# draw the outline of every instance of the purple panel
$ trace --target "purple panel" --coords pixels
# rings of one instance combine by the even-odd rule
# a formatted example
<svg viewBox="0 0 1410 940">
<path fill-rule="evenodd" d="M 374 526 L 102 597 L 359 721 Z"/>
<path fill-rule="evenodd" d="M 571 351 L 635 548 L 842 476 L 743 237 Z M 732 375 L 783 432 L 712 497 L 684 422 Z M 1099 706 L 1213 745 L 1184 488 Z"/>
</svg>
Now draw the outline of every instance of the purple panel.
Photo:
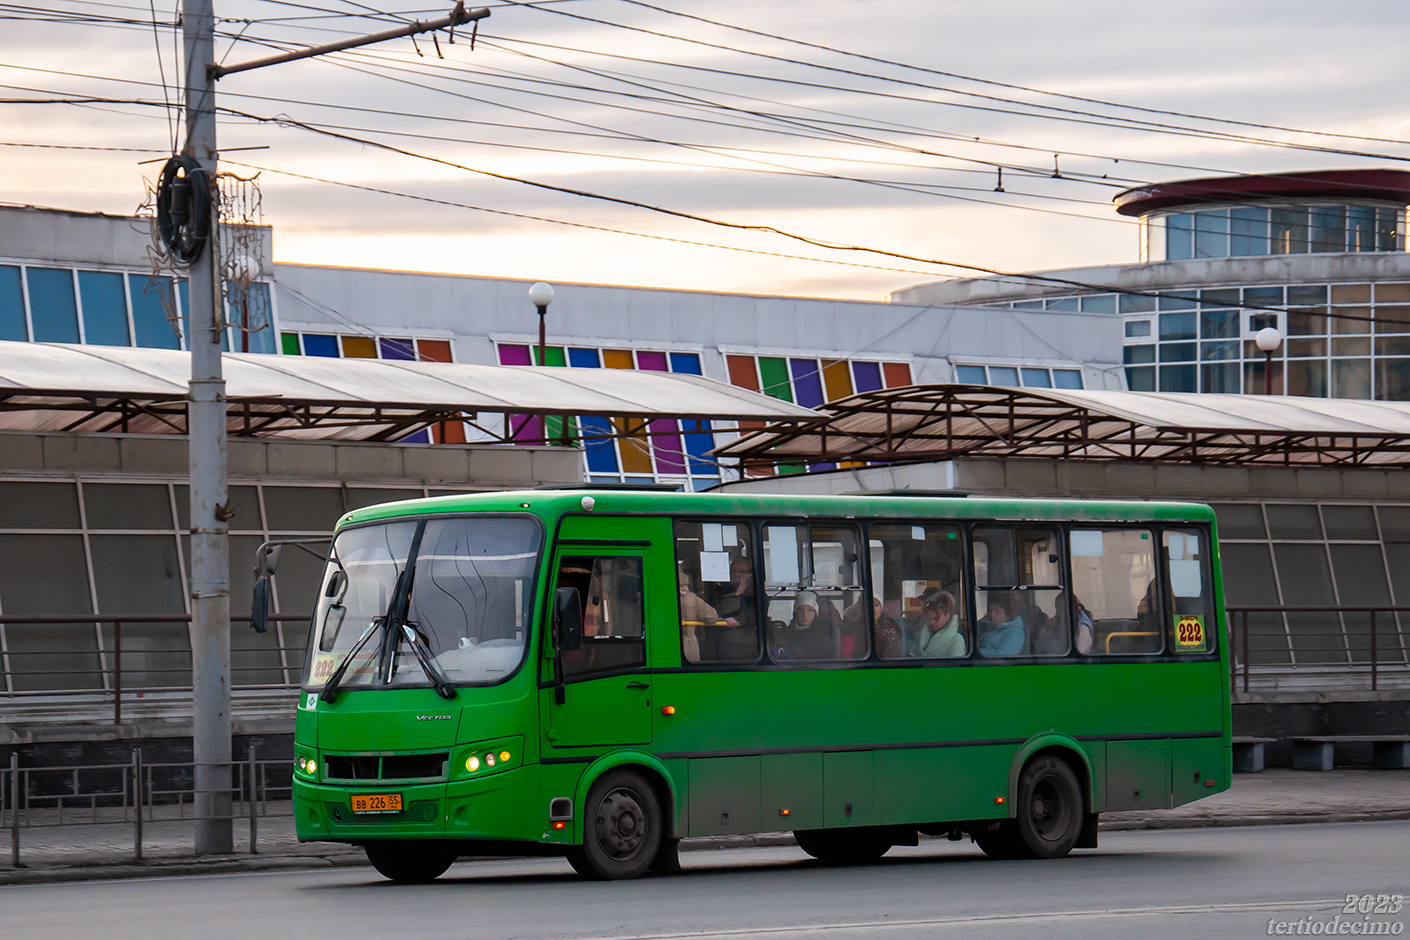
<svg viewBox="0 0 1410 940">
<path fill-rule="evenodd" d="M 852 363 L 855 391 L 859 393 L 879 390 L 883 388 L 883 382 L 879 363 L 873 362 L 858 361 Z"/>
<path fill-rule="evenodd" d="M 795 395 L 795 402 L 803 407 L 814 408 L 820 407 L 825 402 L 821 381 L 821 376 L 817 361 L 812 359 L 789 359 Z"/>
<path fill-rule="evenodd" d="M 661 352 L 646 352 L 639 351 L 636 353 L 638 368 L 642 370 L 663 372 L 668 371 L 666 354 Z"/>
<path fill-rule="evenodd" d="M 543 436 L 542 423 L 540 416 L 524 415 L 510 415 L 511 436 L 515 443 L 521 443 L 540 442 Z"/>
<path fill-rule="evenodd" d="M 379 346 L 381 358 L 385 360 L 412 361 L 416 359 L 413 343 L 411 339 L 399 339 L 379 338 Z"/>
<path fill-rule="evenodd" d="M 650 422 L 651 439 L 658 473 L 667 474 L 684 474 L 686 471 L 683 447 L 677 423 L 674 419 L 658 419 Z"/>
<path fill-rule="evenodd" d="M 531 364 L 529 347 L 525 345 L 500 344 L 499 349 L 500 365 L 519 366 L 526 366 Z"/>
</svg>

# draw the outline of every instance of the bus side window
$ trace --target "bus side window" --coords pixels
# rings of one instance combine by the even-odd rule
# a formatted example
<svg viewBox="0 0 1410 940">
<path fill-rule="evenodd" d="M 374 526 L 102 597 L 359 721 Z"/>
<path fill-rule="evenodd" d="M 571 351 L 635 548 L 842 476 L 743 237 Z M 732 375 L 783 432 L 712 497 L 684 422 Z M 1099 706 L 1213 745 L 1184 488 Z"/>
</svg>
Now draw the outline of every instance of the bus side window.
<svg viewBox="0 0 1410 940">
<path fill-rule="evenodd" d="M 1070 631 L 1062 609 L 1066 592 L 1062 580 L 1061 545 L 1057 532 L 1049 528 L 996 526 L 974 529 L 973 536 L 976 577 L 977 612 L 981 618 L 976 628 L 976 651 L 984 657 L 1063 656 L 1070 651 Z"/>
<path fill-rule="evenodd" d="M 675 524 L 675 541 L 682 656 L 685 663 L 754 663 L 759 657 L 757 603 L 751 527 L 745 522 L 678 520 Z"/>
<path fill-rule="evenodd" d="M 1153 539 L 1150 530 L 1127 528 L 1101 529 L 1074 528 L 1069 534 L 1073 587 L 1071 607 L 1076 620 L 1078 652 L 1087 644 L 1082 632 L 1083 622 L 1090 621 L 1091 640 L 1090 655 L 1142 655 L 1162 652 L 1166 618 L 1159 609 Z"/>
<path fill-rule="evenodd" d="M 1205 548 L 1206 537 L 1199 530 L 1167 529 L 1162 536 L 1167 575 L 1167 593 L 1173 607 L 1169 621 L 1170 647 L 1175 653 L 1205 653 L 1213 650 L 1213 637 L 1216 630 L 1206 562 L 1209 556 Z"/>
<path fill-rule="evenodd" d="M 956 526 L 927 524 L 875 524 L 869 529 L 872 563 L 872 607 L 876 647 L 881 658 L 958 658 L 967 656 L 972 648 L 968 596 L 964 581 L 963 542 Z M 861 603 L 852 608 L 861 611 Z"/>
<path fill-rule="evenodd" d="M 562 653 L 565 675 L 572 676 L 641 666 L 645 665 L 642 561 L 637 557 L 569 557 L 561 560 L 556 586 L 577 588 L 582 607 L 583 643 L 578 650 Z"/>
<path fill-rule="evenodd" d="M 869 657 L 871 637 L 865 627 L 865 608 L 856 608 L 863 599 L 858 532 L 854 526 L 829 524 L 771 524 L 764 526 L 764 583 L 768 622 L 766 642 L 771 659 L 778 662 L 858 660 Z"/>
</svg>

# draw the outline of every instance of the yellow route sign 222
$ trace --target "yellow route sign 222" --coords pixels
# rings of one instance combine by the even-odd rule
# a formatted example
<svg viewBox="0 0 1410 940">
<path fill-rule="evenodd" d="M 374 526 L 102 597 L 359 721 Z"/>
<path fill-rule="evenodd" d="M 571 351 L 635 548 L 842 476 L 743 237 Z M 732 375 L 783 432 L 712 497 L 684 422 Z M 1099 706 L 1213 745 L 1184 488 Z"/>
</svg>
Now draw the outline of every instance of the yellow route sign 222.
<svg viewBox="0 0 1410 940">
<path fill-rule="evenodd" d="M 1177 650 L 1203 650 L 1205 646 L 1205 630 L 1204 617 L 1200 615 L 1178 615 L 1175 622 L 1175 638 Z"/>
</svg>

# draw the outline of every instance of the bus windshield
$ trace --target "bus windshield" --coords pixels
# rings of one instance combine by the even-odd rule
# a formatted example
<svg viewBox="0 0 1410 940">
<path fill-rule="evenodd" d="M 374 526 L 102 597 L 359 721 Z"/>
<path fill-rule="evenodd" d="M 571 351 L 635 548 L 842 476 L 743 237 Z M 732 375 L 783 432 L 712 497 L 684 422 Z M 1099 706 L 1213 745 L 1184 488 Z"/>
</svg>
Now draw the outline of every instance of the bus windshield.
<svg viewBox="0 0 1410 940">
<path fill-rule="evenodd" d="M 340 688 L 427 686 L 433 684 L 400 628 L 385 634 L 388 619 L 410 626 L 440 672 L 454 685 L 493 685 L 517 669 L 525 650 L 533 580 L 542 542 L 541 527 L 529 517 L 460 517 L 398 520 L 347 529 L 337 535 L 321 584 L 302 686 L 307 690 L 320 690 L 366 633 L 374 631 L 342 673 Z M 403 611 L 391 610 L 398 580 L 410 564 L 410 591 Z M 414 557 L 410 557 L 420 527 L 424 527 Z"/>
</svg>

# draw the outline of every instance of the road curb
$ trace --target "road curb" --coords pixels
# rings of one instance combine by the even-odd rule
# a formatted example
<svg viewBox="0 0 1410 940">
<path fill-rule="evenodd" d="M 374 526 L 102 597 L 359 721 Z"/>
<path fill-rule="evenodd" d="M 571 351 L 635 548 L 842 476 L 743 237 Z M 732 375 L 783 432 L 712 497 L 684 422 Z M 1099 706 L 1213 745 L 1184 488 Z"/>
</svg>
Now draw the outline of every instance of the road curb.
<svg viewBox="0 0 1410 940">
<path fill-rule="evenodd" d="M 369 866 L 362 851 L 346 851 L 324 855 L 271 855 L 160 859 L 137 863 L 127 860 L 110 864 L 10 868 L 0 869 L 0 887 L 169 876 L 320 870 Z M 1151 817 L 1102 821 L 1099 831 L 1108 832 L 1391 821 L 1410 820 L 1410 809 L 1345 813 L 1310 813 L 1269 815 Z M 797 845 L 791 831 L 740 835 L 683 838 L 679 849 L 691 852 L 730 849 L 778 847 Z"/>
</svg>

